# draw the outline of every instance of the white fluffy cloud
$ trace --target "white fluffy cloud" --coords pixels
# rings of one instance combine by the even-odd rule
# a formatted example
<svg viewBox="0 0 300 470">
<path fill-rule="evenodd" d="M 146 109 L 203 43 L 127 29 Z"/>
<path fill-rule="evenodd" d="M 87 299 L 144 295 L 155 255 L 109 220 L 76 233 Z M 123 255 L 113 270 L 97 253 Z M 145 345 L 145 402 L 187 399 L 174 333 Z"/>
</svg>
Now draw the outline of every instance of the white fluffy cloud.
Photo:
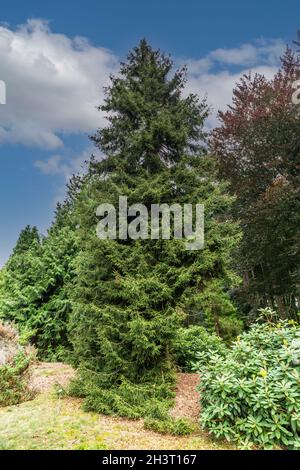
<svg viewBox="0 0 300 470">
<path fill-rule="evenodd" d="M 90 45 L 86 39 L 77 37 L 72 40 L 65 35 L 52 33 L 46 22 L 39 20 L 29 20 L 26 24 L 13 31 L 5 26 L 0 27 L 0 79 L 5 81 L 7 89 L 7 104 L 0 107 L 0 143 L 11 142 L 49 149 L 53 149 L 63 146 L 61 135 L 66 133 L 89 132 L 101 123 L 101 115 L 97 112 L 96 107 L 101 99 L 102 87 L 107 82 L 109 74 L 116 69 L 117 61 L 114 55 L 108 50 Z"/>
<path fill-rule="evenodd" d="M 209 72 L 198 75 L 189 74 L 189 79 L 186 91 L 198 94 L 202 98 L 207 98 L 207 101 L 210 107 L 210 114 L 207 120 L 207 127 L 210 129 L 214 127 L 218 124 L 217 115 L 218 110 L 225 110 L 231 103 L 232 95 L 232 91 L 235 85 L 240 79 L 241 75 L 249 71 L 249 69 L 244 69 L 239 72 L 232 73 L 227 70 L 220 71 L 215 73 Z M 254 73 L 260 73 L 270 78 L 276 73 L 277 67 L 269 66 L 257 66 L 250 69 Z"/>
<path fill-rule="evenodd" d="M 67 133 L 90 133 L 104 123 L 102 115 L 96 109 L 102 98 L 102 87 L 107 83 L 109 74 L 117 71 L 119 60 L 112 52 L 102 48 L 92 46 L 87 39 L 77 37 L 72 39 L 62 34 L 53 33 L 46 22 L 41 20 L 28 20 L 26 24 L 13 31 L 6 26 L 0 26 L 0 79 L 5 81 L 7 86 L 7 104 L 0 107 L 0 144 L 10 142 L 53 150 L 57 153 L 45 161 L 40 161 L 35 164 L 44 174 L 67 174 L 70 164 L 64 162 L 64 152 L 61 148 L 58 156 L 57 151 L 63 145 L 63 136 Z M 273 75 L 277 67 L 279 57 L 284 47 L 281 40 L 260 40 L 231 49 L 219 48 L 202 57 L 195 59 L 176 60 L 178 64 L 187 64 L 189 72 L 188 90 L 207 97 L 213 111 L 208 123 L 210 127 L 216 124 L 216 110 L 225 108 L 231 101 L 232 88 L 242 74 L 251 68 L 255 72 L 263 72 L 268 76 Z M 82 155 L 74 159 L 80 161 Z"/>
<path fill-rule="evenodd" d="M 35 161 L 34 166 L 40 170 L 42 174 L 47 175 L 60 175 L 64 177 L 66 181 L 70 181 L 69 180 L 73 174 L 79 174 L 84 172 L 85 162 L 89 161 L 92 154 L 99 160 L 102 158 L 100 153 L 95 151 L 95 150 L 92 146 L 88 146 L 87 148 L 80 153 L 74 157 L 67 158 L 61 154 L 55 154 L 51 156 L 45 160 L 39 160 Z"/>
<path fill-rule="evenodd" d="M 243 44 L 239 48 L 227 49 L 217 49 L 209 53 L 206 57 L 196 60 L 180 60 L 179 63 L 186 63 L 188 67 L 188 71 L 189 79 L 187 85 L 186 92 L 192 92 L 197 94 L 201 97 L 207 97 L 207 101 L 211 108 L 211 113 L 208 119 L 208 127 L 214 127 L 217 123 L 217 112 L 219 109 L 224 110 L 231 102 L 233 88 L 243 74 L 248 72 L 264 74 L 267 78 L 271 78 L 277 71 L 280 59 L 285 47 L 284 43 L 280 39 L 272 40 L 261 39 L 256 41 L 252 44 Z"/>
<path fill-rule="evenodd" d="M 55 175 L 63 173 L 68 172 L 68 165 L 62 163 L 62 159 L 61 155 L 57 154 L 52 156 L 45 161 L 43 160 L 38 160 L 34 163 L 35 167 L 39 169 L 43 174 L 48 175 Z"/>
<path fill-rule="evenodd" d="M 209 56 L 212 60 L 221 62 L 225 64 L 251 67 L 258 64 L 263 65 L 277 65 L 278 61 L 278 58 L 282 52 L 284 45 L 282 41 L 277 39 L 269 40 L 261 39 L 256 41 L 252 44 L 244 44 L 237 48 L 228 49 L 222 48 L 217 49 L 211 52 Z"/>
</svg>

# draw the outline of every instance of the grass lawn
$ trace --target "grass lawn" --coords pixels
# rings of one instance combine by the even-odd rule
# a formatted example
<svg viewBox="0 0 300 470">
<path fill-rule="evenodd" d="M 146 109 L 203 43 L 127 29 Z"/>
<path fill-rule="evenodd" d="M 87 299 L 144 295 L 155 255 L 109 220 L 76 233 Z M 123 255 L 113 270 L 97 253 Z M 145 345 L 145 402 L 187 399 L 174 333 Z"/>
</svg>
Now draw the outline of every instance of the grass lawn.
<svg viewBox="0 0 300 470">
<path fill-rule="evenodd" d="M 49 393 L 40 395 L 32 401 L 13 406 L 0 409 L 0 450 L 14 449 L 18 450 L 51 449 L 146 449 L 151 450 L 170 449 L 174 450 L 185 449 L 229 449 L 228 445 L 214 442 L 204 433 L 200 432 L 188 437 L 175 437 L 158 434 L 150 431 L 144 430 L 142 421 L 131 421 L 103 416 L 93 413 L 83 412 L 79 399 L 64 398 L 60 399 Z"/>
</svg>

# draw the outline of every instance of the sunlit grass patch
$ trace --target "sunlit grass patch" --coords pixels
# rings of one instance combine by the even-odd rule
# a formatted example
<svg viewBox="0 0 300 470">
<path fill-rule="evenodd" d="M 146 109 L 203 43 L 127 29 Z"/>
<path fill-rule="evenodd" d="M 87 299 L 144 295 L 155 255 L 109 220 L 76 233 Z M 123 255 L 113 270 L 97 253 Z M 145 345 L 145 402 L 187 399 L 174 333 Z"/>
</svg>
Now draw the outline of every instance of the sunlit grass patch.
<svg viewBox="0 0 300 470">
<path fill-rule="evenodd" d="M 188 437 L 175 437 L 167 435 L 163 435 L 143 429 L 143 421 L 132 421 L 109 417 L 83 411 L 80 399 L 67 398 L 59 399 L 53 393 L 39 395 L 35 400 L 6 408 L 0 409 L 0 449 L 4 450 L 11 449 L 25 449 L 29 450 L 40 449 L 72 449 L 76 450 L 129 449 L 207 449 L 230 448 L 225 444 L 220 444 L 212 440 L 204 433 L 200 431 Z"/>
</svg>

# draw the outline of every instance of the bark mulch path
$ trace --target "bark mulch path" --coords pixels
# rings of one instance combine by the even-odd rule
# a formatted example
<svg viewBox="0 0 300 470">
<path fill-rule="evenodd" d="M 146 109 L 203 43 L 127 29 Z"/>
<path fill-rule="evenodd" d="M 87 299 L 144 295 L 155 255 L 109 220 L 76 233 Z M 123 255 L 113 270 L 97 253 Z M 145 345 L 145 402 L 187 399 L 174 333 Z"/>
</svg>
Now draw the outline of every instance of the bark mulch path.
<svg viewBox="0 0 300 470">
<path fill-rule="evenodd" d="M 175 405 L 169 414 L 175 418 L 187 418 L 193 421 L 197 421 L 200 412 L 199 399 L 199 393 L 196 389 L 199 382 L 199 378 L 198 374 L 192 373 L 177 373 L 177 379 Z M 62 387 L 66 387 L 75 374 L 74 369 L 69 365 L 61 363 L 51 363 L 39 362 L 32 367 L 31 374 L 31 387 L 39 393 L 48 392 L 52 390 L 55 385 L 61 385 Z"/>
<path fill-rule="evenodd" d="M 198 385 L 199 381 L 199 375 L 195 373 L 177 373 L 177 379 L 175 403 L 174 407 L 170 413 L 172 417 L 179 418 L 189 418 L 194 421 L 197 421 L 200 412 L 199 397 L 199 392 L 195 389 Z"/>
<path fill-rule="evenodd" d="M 61 363 L 52 363 L 40 362 L 32 366 L 31 373 L 31 388 L 35 390 L 39 393 L 48 392 L 52 390 L 55 385 L 61 385 L 62 387 L 66 387 L 75 374 L 74 369 L 69 365 Z"/>
</svg>

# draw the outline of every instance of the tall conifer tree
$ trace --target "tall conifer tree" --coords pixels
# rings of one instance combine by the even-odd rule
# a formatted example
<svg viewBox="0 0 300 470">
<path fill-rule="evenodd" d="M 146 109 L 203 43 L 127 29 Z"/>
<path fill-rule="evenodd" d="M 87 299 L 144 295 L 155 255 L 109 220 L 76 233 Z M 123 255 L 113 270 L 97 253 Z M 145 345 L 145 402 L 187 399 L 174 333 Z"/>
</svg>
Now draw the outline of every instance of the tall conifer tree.
<svg viewBox="0 0 300 470">
<path fill-rule="evenodd" d="M 36 227 L 27 226 L 21 233 L 11 256 L 0 274 L 0 315 L 3 319 L 15 322 L 21 333 L 37 347 L 40 358 L 51 360 L 64 358 L 71 346 L 67 334 L 67 327 L 71 306 L 71 302 L 66 287 L 72 278 L 73 274 L 72 265 L 77 251 L 76 238 L 76 230 L 71 216 L 80 178 L 75 177 L 69 182 L 67 198 L 63 204 L 58 204 L 54 220 L 46 236 L 40 237 Z"/>
<path fill-rule="evenodd" d="M 72 291 L 74 307 L 70 329 L 77 358 L 82 370 L 74 386 L 74 391 L 86 397 L 86 407 L 102 412 L 123 414 L 134 417 L 145 413 L 146 402 L 167 396 L 169 373 L 172 369 L 172 347 L 177 327 L 184 323 L 202 323 L 221 334 L 228 335 L 236 332 L 240 325 L 227 291 L 237 280 L 230 267 L 231 261 L 230 254 L 238 238 L 237 228 L 227 217 L 227 210 L 232 201 L 226 192 L 226 185 L 217 181 L 215 160 L 207 155 L 204 147 L 205 135 L 203 127 L 208 107 L 194 95 L 182 96 L 187 74 L 185 69 L 172 73 L 173 64 L 170 58 L 151 48 L 144 39 L 121 66 L 119 75 L 111 78 L 111 84 L 106 90 L 105 104 L 99 108 L 108 114 L 108 127 L 99 130 L 92 139 L 105 156 L 101 162 L 91 161 L 89 176 L 82 188 L 77 206 L 77 217 L 80 252 L 76 262 L 77 268 L 76 282 Z M 187 251 L 184 240 L 131 240 L 100 240 L 96 234 L 96 209 L 100 203 L 110 203 L 118 208 L 119 196 L 127 196 L 128 204 L 143 203 L 149 210 L 151 204 L 200 203 L 205 205 L 205 248 L 198 251 Z"/>
</svg>

